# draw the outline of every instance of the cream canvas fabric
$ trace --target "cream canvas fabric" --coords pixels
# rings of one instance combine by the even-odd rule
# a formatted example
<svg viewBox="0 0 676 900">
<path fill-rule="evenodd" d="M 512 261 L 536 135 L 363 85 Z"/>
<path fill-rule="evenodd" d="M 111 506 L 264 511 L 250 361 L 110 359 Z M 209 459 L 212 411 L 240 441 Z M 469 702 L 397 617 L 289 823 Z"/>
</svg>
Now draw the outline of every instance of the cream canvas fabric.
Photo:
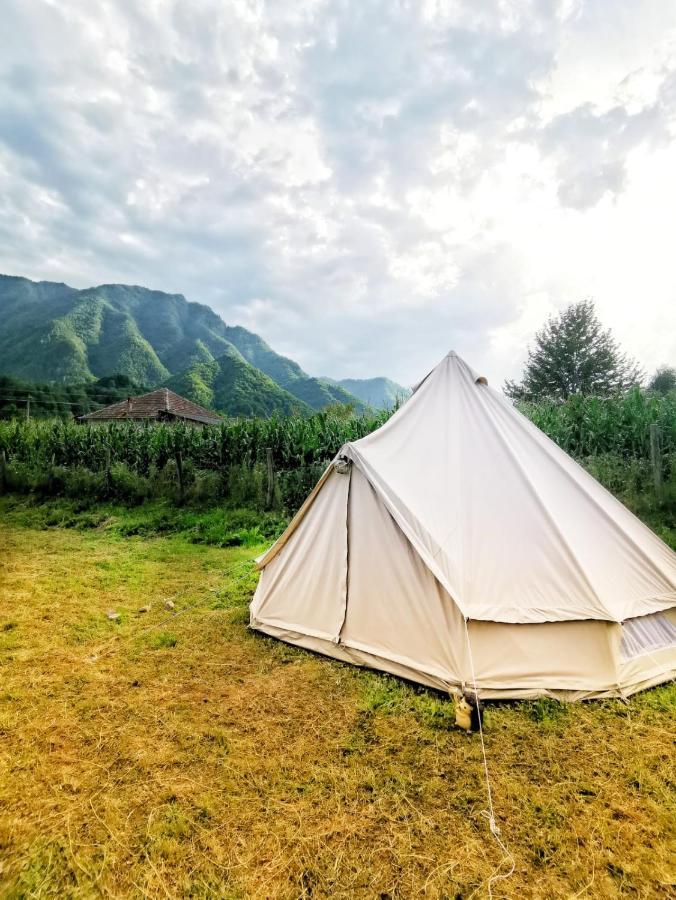
<svg viewBox="0 0 676 900">
<path fill-rule="evenodd" d="M 262 575 L 251 608 L 251 626 L 314 650 L 449 690 L 476 681 L 483 697 L 560 696 L 570 698 L 621 695 L 672 677 L 676 662 L 676 633 L 669 610 L 676 607 L 676 555 L 584 470 L 517 411 L 500 393 L 477 381 L 476 373 L 452 352 L 422 382 L 408 402 L 374 433 L 341 449 L 339 457 L 352 465 L 330 466 L 283 536 L 259 561 Z M 623 622 L 631 632 L 623 640 Z"/>
</svg>

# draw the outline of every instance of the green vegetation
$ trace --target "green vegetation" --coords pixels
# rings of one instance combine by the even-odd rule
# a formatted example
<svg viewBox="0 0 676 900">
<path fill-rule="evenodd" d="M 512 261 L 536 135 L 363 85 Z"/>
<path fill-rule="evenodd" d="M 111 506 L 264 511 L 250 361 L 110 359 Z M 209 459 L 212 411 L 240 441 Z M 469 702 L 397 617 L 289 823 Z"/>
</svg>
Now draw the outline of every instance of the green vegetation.
<svg viewBox="0 0 676 900">
<path fill-rule="evenodd" d="M 642 372 L 635 362 L 622 353 L 609 330 L 604 329 L 596 314 L 593 301 L 585 300 L 571 305 L 557 316 L 551 318 L 535 336 L 535 347 L 528 350 L 528 358 L 521 383 L 506 381 L 505 392 L 514 399 L 535 401 L 544 400 L 564 401 L 575 395 L 592 396 L 614 396 L 641 382 Z"/>
<path fill-rule="evenodd" d="M 26 381 L 82 383 L 121 372 L 137 382 L 153 387 L 170 382 L 180 386 L 186 397 L 202 404 L 211 392 L 215 409 L 234 415 L 287 414 L 295 403 L 297 410 L 319 409 L 338 402 L 362 407 L 360 401 L 342 388 L 307 375 L 296 363 L 274 352 L 261 338 L 241 327 L 230 327 L 207 306 L 189 302 L 182 296 L 125 285 L 102 285 L 79 292 L 65 285 L 0 275 L 0 307 L 3 317 L 0 347 L 1 372 Z"/>
<path fill-rule="evenodd" d="M 73 498 L 63 497 L 41 500 L 35 497 L 14 494 L 0 497 L 0 512 L 17 526 L 35 529 L 67 528 L 82 532 L 96 531 L 107 534 L 112 538 L 149 537 L 176 535 L 188 543 L 218 547 L 252 547 L 273 542 L 282 532 L 288 520 L 280 512 L 259 510 L 248 507 L 227 506 L 201 507 L 180 507 L 157 500 L 136 507 L 114 502 L 92 502 L 83 497 Z"/>
<path fill-rule="evenodd" d="M 215 468 L 230 464 L 249 464 L 265 461 L 267 448 L 272 450 L 274 462 L 280 468 L 291 468 L 332 458 L 343 443 L 363 437 L 386 420 L 386 414 L 357 417 L 343 417 L 339 410 L 320 413 L 308 418 L 295 417 L 228 421 L 199 429 L 183 425 L 152 424 L 147 426 L 124 422 L 95 425 L 82 425 L 57 421 L 25 422 L 21 420 L 0 423 L 0 450 L 5 450 L 9 460 L 34 463 L 48 460 L 61 465 L 83 465 L 95 470 L 103 469 L 109 456 L 115 461 L 123 463 L 146 475 L 151 465 L 161 468 L 178 450 L 198 468 Z"/>
<path fill-rule="evenodd" d="M 194 362 L 185 372 L 169 380 L 166 385 L 180 395 L 190 398 L 208 408 L 228 411 L 232 416 L 262 417 L 276 415 L 310 415 L 313 411 L 310 406 L 282 388 L 267 375 L 247 363 L 234 348 L 215 360 Z"/>
<path fill-rule="evenodd" d="M 584 457 L 610 453 L 625 458 L 648 459 L 650 455 L 650 424 L 658 424 L 661 430 L 663 452 L 667 456 L 676 452 L 676 392 L 661 396 L 634 388 L 625 393 L 610 398 L 574 396 L 564 403 L 545 400 L 538 402 L 521 402 L 518 408 L 562 448 L 575 457 Z"/>
<path fill-rule="evenodd" d="M 54 418 L 71 419 L 130 396 L 137 395 L 148 392 L 149 388 L 135 382 L 126 375 L 116 375 L 81 384 L 63 384 L 27 382 L 13 377 L 0 375 L 0 419 L 25 418 L 29 412 L 31 418 Z"/>
<path fill-rule="evenodd" d="M 659 367 L 650 381 L 648 386 L 650 391 L 665 395 L 676 390 L 676 368 L 664 365 Z"/>
<path fill-rule="evenodd" d="M 160 504 L 73 512 L 76 504 L 60 500 L 36 506 L 24 498 L 3 498 L 0 505 L 0 893 L 1 897 L 175 896 L 201 898 L 466 898 L 487 896 L 487 882 L 504 860 L 483 816 L 487 803 L 480 743 L 453 727 L 453 708 L 445 696 L 293 648 L 247 630 L 248 606 L 257 581 L 251 560 L 270 539 L 223 547 L 194 542 L 191 530 L 159 531 Z M 486 704 L 485 740 L 497 822 L 516 865 L 512 878 L 492 884 L 494 897 L 670 897 L 673 880 L 673 717 L 676 712 L 676 686 L 670 685 L 620 700 L 562 706 L 549 702 Z M 224 535 L 264 518 L 250 510 L 227 510 L 219 522 Z M 66 515 L 105 517 L 65 529 L 43 519 L 51 513 Z M 214 513 L 164 509 L 177 522 Z"/>
<path fill-rule="evenodd" d="M 115 501 L 134 505 L 156 498 L 169 504 L 250 506 L 261 510 L 268 505 L 286 513 L 296 510 L 342 444 L 365 436 L 386 421 L 389 412 L 355 415 L 340 406 L 315 415 L 233 420 L 199 429 L 181 425 L 119 423 L 85 426 L 57 420 L 0 422 L 0 480 L 0 492 L 31 494 L 39 498 L 58 496 L 90 504 L 100 501 Z M 523 404 L 521 410 L 627 505 L 650 524 L 667 542 L 674 543 L 676 515 L 676 394 L 661 395 L 633 390 L 624 395 L 607 399 L 574 397 L 566 403 Z M 660 498 L 655 494 L 650 456 L 650 424 L 660 427 L 663 488 Z M 271 452 L 275 476 L 272 498 L 267 491 L 267 449 Z M 177 453 L 181 455 L 184 476 L 182 490 L 178 480 Z"/>
<path fill-rule="evenodd" d="M 274 352 L 260 337 L 240 327 L 231 327 L 228 332 L 229 338 L 237 349 L 250 364 L 259 369 L 275 381 L 281 387 L 314 409 L 319 410 L 329 405 L 340 404 L 352 404 L 362 407 L 356 398 L 339 386 L 331 384 L 324 380 L 310 377 L 293 361 Z"/>
</svg>

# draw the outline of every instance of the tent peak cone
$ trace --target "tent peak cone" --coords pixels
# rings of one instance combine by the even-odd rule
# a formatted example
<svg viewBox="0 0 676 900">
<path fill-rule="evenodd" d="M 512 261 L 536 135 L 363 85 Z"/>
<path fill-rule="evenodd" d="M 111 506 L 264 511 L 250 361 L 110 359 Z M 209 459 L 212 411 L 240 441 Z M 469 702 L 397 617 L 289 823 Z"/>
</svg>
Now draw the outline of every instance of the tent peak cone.
<svg viewBox="0 0 676 900">
<path fill-rule="evenodd" d="M 481 696 L 600 696 L 626 693 L 673 675 L 676 652 L 676 555 L 583 469 L 533 425 L 453 351 L 449 352 L 381 428 L 339 450 L 352 466 L 330 466 L 277 543 L 261 559 L 262 576 L 251 607 L 252 627 L 322 652 L 446 689 L 469 681 L 463 619 L 469 620 Z"/>
</svg>

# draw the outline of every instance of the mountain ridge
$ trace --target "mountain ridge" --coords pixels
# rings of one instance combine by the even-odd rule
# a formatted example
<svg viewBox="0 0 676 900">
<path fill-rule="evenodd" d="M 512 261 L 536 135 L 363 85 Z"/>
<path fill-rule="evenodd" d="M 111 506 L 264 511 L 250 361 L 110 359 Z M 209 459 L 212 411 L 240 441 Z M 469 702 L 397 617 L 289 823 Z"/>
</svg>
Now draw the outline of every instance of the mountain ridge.
<svg viewBox="0 0 676 900">
<path fill-rule="evenodd" d="M 340 382 L 309 376 L 296 362 L 275 352 L 261 337 L 243 327 L 229 325 L 208 305 L 188 300 L 181 294 L 171 294 L 137 285 L 105 284 L 77 290 L 62 282 L 35 281 L 19 276 L 0 275 L 0 373 L 27 380 L 63 383 L 86 382 L 121 372 L 135 381 L 152 386 L 182 384 L 190 397 L 190 390 L 204 397 L 211 394 L 221 411 L 238 415 L 294 411 L 305 413 L 336 403 L 349 403 L 361 411 L 366 402 L 344 388 Z M 233 395 L 228 397 L 225 386 L 229 385 Z"/>
<path fill-rule="evenodd" d="M 324 376 L 323 380 L 340 387 L 352 394 L 364 403 L 372 407 L 384 409 L 393 407 L 407 399 L 411 392 L 410 388 L 405 388 L 385 376 L 377 376 L 372 378 L 362 379 L 345 378 L 337 380 Z"/>
<path fill-rule="evenodd" d="M 307 415 L 314 411 L 311 407 L 281 387 L 262 371 L 248 364 L 238 352 L 228 351 L 219 358 L 209 361 L 196 361 L 190 368 L 168 380 L 165 385 L 177 393 L 211 409 L 228 409 L 229 414 L 241 416 L 268 416 L 273 414 L 286 415 L 296 414 Z"/>
</svg>

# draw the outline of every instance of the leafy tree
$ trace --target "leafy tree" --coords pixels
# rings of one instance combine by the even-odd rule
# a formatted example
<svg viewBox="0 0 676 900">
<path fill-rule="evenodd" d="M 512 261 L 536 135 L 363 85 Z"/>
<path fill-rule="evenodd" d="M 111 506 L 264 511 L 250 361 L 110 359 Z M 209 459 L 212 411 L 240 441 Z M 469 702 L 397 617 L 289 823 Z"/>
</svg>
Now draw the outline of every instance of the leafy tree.
<svg viewBox="0 0 676 900">
<path fill-rule="evenodd" d="M 654 376 L 650 381 L 648 386 L 651 391 L 664 395 L 668 394 L 671 391 L 676 389 L 676 368 L 664 365 L 658 368 Z"/>
<path fill-rule="evenodd" d="M 642 372 L 635 362 L 622 353 L 609 330 L 604 329 L 596 314 L 593 300 L 585 300 L 571 305 L 556 317 L 552 317 L 535 336 L 535 348 L 528 348 L 528 358 L 521 383 L 506 381 L 504 390 L 514 400 L 535 400 L 544 399 L 565 400 L 574 394 L 605 396 L 617 394 L 641 382 Z"/>
<path fill-rule="evenodd" d="M 146 393 L 149 389 L 136 383 L 126 375 L 114 375 L 105 377 L 93 382 L 67 384 L 44 382 L 30 382 L 10 376 L 0 375 L 0 419 L 26 416 L 29 397 L 30 399 L 30 415 L 34 418 L 56 417 L 69 418 L 83 414 L 133 395 Z"/>
</svg>

